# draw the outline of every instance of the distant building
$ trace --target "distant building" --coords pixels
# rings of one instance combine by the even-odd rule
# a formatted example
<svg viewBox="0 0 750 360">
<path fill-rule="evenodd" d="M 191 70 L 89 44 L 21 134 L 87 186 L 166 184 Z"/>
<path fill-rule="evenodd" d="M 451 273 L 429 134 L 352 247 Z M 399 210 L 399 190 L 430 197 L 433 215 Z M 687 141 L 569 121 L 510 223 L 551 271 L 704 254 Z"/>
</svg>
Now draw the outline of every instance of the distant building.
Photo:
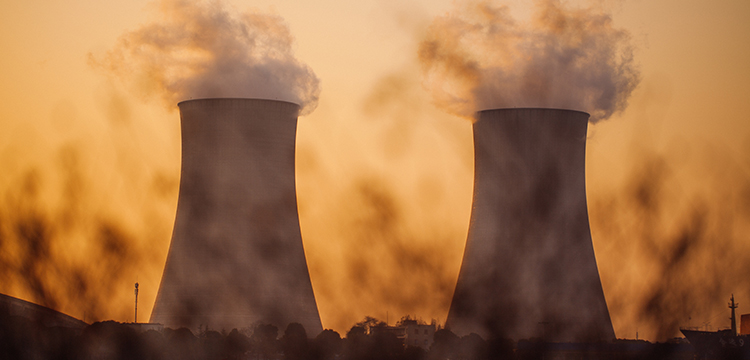
<svg viewBox="0 0 750 360">
<path fill-rule="evenodd" d="M 389 333 L 395 335 L 398 339 L 402 341 L 402 345 L 404 337 L 405 339 L 405 334 L 406 328 L 399 326 L 395 326 L 380 325 L 370 328 L 370 334 Z"/>
<path fill-rule="evenodd" d="M 419 347 L 426 349 L 429 349 L 433 342 L 434 334 L 436 330 L 436 324 L 434 321 L 430 324 L 421 324 L 416 320 L 412 320 L 408 319 L 401 322 L 401 326 L 404 330 L 404 346 Z"/>
<path fill-rule="evenodd" d="M 0 294 L 0 316 L 18 316 L 41 324 L 48 327 L 62 327 L 80 330 L 89 325 L 80 320 L 65 314 L 44 306 L 39 305 L 20 299 L 8 295 Z"/>
<path fill-rule="evenodd" d="M 147 331 L 152 330 L 159 332 L 163 331 L 165 325 L 157 323 L 124 323 L 122 324 L 134 330 L 138 333 L 142 333 Z"/>
<path fill-rule="evenodd" d="M 404 346 L 415 347 L 420 347 L 427 350 L 432 345 L 435 331 L 439 328 L 434 320 L 430 324 L 420 323 L 419 321 L 408 318 L 400 320 L 395 326 L 380 326 L 372 327 L 370 331 L 374 334 L 379 333 L 390 333 L 396 336 Z"/>
<path fill-rule="evenodd" d="M 539 342 L 524 340 L 518 342 L 515 351 L 515 358 L 519 360 L 546 359 L 571 360 L 587 359 L 594 360 L 646 359 L 651 358 L 678 360 L 691 360 L 696 359 L 692 345 L 683 341 L 672 341 L 656 344 L 641 340 L 618 340 L 611 342 L 579 343 L 563 342 L 565 343 Z M 658 355 L 665 355 L 659 358 Z"/>
</svg>

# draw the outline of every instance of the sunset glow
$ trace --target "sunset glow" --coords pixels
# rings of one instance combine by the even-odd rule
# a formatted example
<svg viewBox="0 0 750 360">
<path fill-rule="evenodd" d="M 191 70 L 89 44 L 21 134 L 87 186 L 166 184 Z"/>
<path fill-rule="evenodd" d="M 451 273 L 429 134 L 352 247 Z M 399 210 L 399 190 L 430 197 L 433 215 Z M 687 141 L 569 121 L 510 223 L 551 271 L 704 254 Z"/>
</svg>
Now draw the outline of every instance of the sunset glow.
<svg viewBox="0 0 750 360">
<path fill-rule="evenodd" d="M 296 187 L 301 230 L 312 283 L 323 326 L 343 333 L 367 315 L 392 322 L 404 315 L 445 323 L 460 267 L 471 213 L 474 163 L 472 127 L 460 97 L 476 89 L 461 82 L 437 81 L 454 87 L 435 96 L 435 74 L 425 67 L 425 43 L 447 40 L 434 27 L 455 17 L 463 6 L 482 4 L 504 9 L 519 29 L 536 34 L 538 7 L 525 1 L 318 1 L 269 0 L 212 2 L 227 18 L 257 26 L 232 23 L 234 31 L 219 42 L 188 44 L 179 36 L 155 39 L 153 33 L 177 31 L 190 15 L 186 0 L 113 2 L 84 0 L 54 1 L 7 1 L 0 5 L 0 98 L 0 292 L 49 307 L 83 320 L 133 321 L 133 283 L 140 283 L 138 319 L 150 318 L 170 243 L 180 181 L 180 122 L 176 101 L 195 96 L 261 96 L 262 91 L 239 95 L 209 92 L 212 82 L 193 76 L 186 90 L 174 90 L 175 72 L 228 76 L 218 83 L 295 78 L 293 89 L 275 89 L 267 96 L 303 103 L 296 139 Z M 594 248 L 603 290 L 617 337 L 662 340 L 677 336 L 679 326 L 728 327 L 726 301 L 732 292 L 739 303 L 738 314 L 750 313 L 750 21 L 750 2 L 737 0 L 655 1 L 536 1 L 580 14 L 596 14 L 604 33 L 626 48 L 606 71 L 617 73 L 623 81 L 609 83 L 625 95 L 592 110 L 598 122 L 589 123 L 586 156 L 587 201 Z M 231 72 L 229 64 L 213 61 L 209 51 L 221 51 L 243 64 L 262 53 L 279 61 L 254 63 L 262 73 Z M 478 42 L 461 50 L 485 56 L 493 45 Z M 236 42 L 257 44 L 234 55 Z M 180 64 L 169 63 L 172 48 L 179 53 Z M 588 61 L 575 70 L 585 75 Z"/>
</svg>

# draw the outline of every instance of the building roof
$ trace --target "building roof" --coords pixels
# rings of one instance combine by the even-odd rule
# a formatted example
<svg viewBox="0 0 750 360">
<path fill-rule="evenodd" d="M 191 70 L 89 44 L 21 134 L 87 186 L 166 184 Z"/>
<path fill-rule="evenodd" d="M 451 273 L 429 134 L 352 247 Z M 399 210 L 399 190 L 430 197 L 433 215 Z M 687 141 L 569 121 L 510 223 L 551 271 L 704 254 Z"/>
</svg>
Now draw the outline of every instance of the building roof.
<svg viewBox="0 0 750 360">
<path fill-rule="evenodd" d="M 0 315 L 19 316 L 28 319 L 32 321 L 39 322 L 48 327 L 63 327 L 77 329 L 84 329 L 88 324 L 80 320 L 50 308 L 36 304 L 4 294 L 0 294 Z"/>
</svg>

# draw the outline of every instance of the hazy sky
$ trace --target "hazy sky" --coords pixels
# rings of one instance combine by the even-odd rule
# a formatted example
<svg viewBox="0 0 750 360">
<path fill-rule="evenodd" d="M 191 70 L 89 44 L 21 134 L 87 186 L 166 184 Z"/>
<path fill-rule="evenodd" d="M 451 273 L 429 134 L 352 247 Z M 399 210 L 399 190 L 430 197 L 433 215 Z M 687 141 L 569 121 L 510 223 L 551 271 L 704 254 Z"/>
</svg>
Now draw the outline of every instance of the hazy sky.
<svg viewBox="0 0 750 360">
<path fill-rule="evenodd" d="M 0 215 L 0 263 L 0 292 L 52 306 L 78 318 L 132 321 L 132 284 L 140 281 L 139 321 L 149 317 L 168 249 L 179 184 L 179 113 L 99 72 L 89 61 L 109 51 L 121 35 L 159 19 L 158 4 L 150 1 L 7 0 L 0 4 Z M 407 314 L 444 322 L 460 263 L 470 214 L 473 168 L 471 123 L 434 107 L 423 84 L 416 50 L 433 18 L 453 11 L 455 2 L 443 0 L 317 1 L 226 1 L 232 12 L 273 13 L 285 19 L 295 40 L 294 53 L 318 75 L 322 89 L 316 111 L 299 119 L 297 144 L 298 196 L 303 238 L 323 325 L 341 332 L 366 315 L 392 320 Z M 590 127 L 587 151 L 587 184 L 593 240 L 603 284 L 617 337 L 661 339 L 676 333 L 676 326 L 728 326 L 726 302 L 732 292 L 740 303 L 739 313 L 750 313 L 750 107 L 750 1 L 709 0 L 602 1 L 595 3 L 611 14 L 615 26 L 629 31 L 642 77 L 626 111 Z M 496 2 L 509 5 L 521 22 L 532 12 L 526 1 Z"/>
</svg>

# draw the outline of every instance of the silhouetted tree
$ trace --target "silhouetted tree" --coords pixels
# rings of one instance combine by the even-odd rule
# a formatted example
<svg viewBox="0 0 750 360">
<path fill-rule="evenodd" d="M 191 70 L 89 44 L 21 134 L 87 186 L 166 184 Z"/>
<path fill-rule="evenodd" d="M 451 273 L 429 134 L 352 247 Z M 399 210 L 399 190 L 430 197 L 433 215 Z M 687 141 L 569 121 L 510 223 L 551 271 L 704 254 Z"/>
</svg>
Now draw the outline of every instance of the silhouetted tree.
<svg viewBox="0 0 750 360">
<path fill-rule="evenodd" d="M 492 338 L 487 341 L 488 349 L 488 359 L 493 360 L 510 360 L 515 359 L 514 350 L 514 343 L 512 339 L 504 338 Z"/>
<path fill-rule="evenodd" d="M 351 339 L 351 340 L 364 338 L 367 334 L 367 330 L 362 326 L 359 326 L 355 325 L 348 331 L 346 335 L 346 339 Z"/>
<path fill-rule="evenodd" d="M 209 330 L 203 333 L 201 338 L 202 352 L 202 359 L 209 360 L 216 360 L 221 359 L 224 355 L 224 338 L 220 332 Z"/>
<path fill-rule="evenodd" d="M 238 331 L 237 329 L 233 329 L 227 336 L 225 339 L 225 343 L 224 347 L 225 355 L 228 359 L 241 359 L 244 354 L 250 350 L 250 339 L 246 336 Z"/>
<path fill-rule="evenodd" d="M 433 340 L 429 353 L 429 357 L 434 360 L 440 360 L 455 359 L 460 340 L 460 338 L 451 331 L 447 329 L 439 329 L 434 333 Z"/>
<path fill-rule="evenodd" d="M 281 340 L 281 348 L 287 360 L 304 360 L 308 358 L 310 354 L 308 339 L 304 327 L 298 323 L 290 323 L 287 327 Z"/>
<path fill-rule="evenodd" d="M 350 360 L 358 359 L 365 360 L 362 356 L 366 357 L 370 355 L 366 353 L 368 340 L 367 336 L 367 332 L 364 326 L 354 325 L 347 333 L 344 343 L 343 354 L 343 359 Z"/>
<path fill-rule="evenodd" d="M 140 344 L 139 337 L 135 330 L 122 324 L 112 321 L 105 321 L 95 323 L 86 327 L 81 335 L 79 344 L 80 350 L 79 357 L 89 359 L 140 359 L 144 357 L 144 352 Z"/>
<path fill-rule="evenodd" d="M 401 341 L 396 336 L 396 335 L 390 332 L 378 331 L 372 335 L 368 345 L 369 345 L 369 352 L 371 355 L 371 359 L 376 360 L 381 360 L 398 359 L 403 355 L 404 347 Z"/>
<path fill-rule="evenodd" d="M 167 328 L 168 329 L 164 329 L 163 334 L 168 345 L 167 348 L 167 358 L 174 359 L 181 359 L 190 360 L 199 358 L 199 345 L 198 340 L 189 329 L 183 327 L 175 330 Z"/>
<path fill-rule="evenodd" d="M 319 334 L 313 341 L 315 352 L 315 357 L 319 360 L 332 360 L 341 354 L 343 342 L 338 332 L 328 329 L 326 329 Z"/>
<path fill-rule="evenodd" d="M 404 315 L 406 316 L 402 316 L 396 323 L 396 326 L 404 326 L 409 323 L 421 324 L 425 324 L 424 322 L 415 318 L 413 318 L 409 315 Z"/>
<path fill-rule="evenodd" d="M 344 345 L 343 358 L 349 360 L 375 360 L 398 359 L 403 355 L 403 344 L 393 333 L 385 331 L 372 331 L 377 328 L 386 324 L 370 317 L 366 317 L 364 321 L 356 324 L 348 331 Z"/>
<path fill-rule="evenodd" d="M 276 326 L 268 324 L 259 324 L 254 330 L 253 334 L 250 339 L 251 343 L 251 353 L 255 355 L 256 358 L 260 358 L 267 359 L 276 358 L 279 352 L 279 344 L 277 339 L 278 335 L 278 329 Z"/>
<path fill-rule="evenodd" d="M 0 359 L 21 359 L 73 359 L 78 355 L 75 351 L 77 338 L 76 331 L 65 328 L 53 327 L 49 328 L 39 322 L 16 316 L 10 316 L 6 310 L 0 316 Z"/>
<path fill-rule="evenodd" d="M 370 334 L 371 333 L 371 329 L 377 326 L 385 326 L 386 324 L 382 321 L 375 318 L 374 317 L 366 316 L 363 320 L 355 324 L 355 327 L 361 327 L 364 329 L 366 334 Z"/>
<path fill-rule="evenodd" d="M 167 359 L 167 344 L 166 340 L 162 334 L 153 330 L 149 330 L 139 334 L 139 340 L 144 351 L 144 360 L 158 360 Z"/>
<path fill-rule="evenodd" d="M 422 360 L 427 358 L 427 352 L 423 348 L 419 347 L 411 346 L 407 346 L 403 351 L 403 355 L 400 357 L 404 360 Z"/>
<path fill-rule="evenodd" d="M 459 358 L 466 360 L 480 360 L 487 359 L 489 350 L 487 342 L 475 333 L 471 333 L 471 334 L 461 337 L 459 344 L 458 354 Z"/>
</svg>

